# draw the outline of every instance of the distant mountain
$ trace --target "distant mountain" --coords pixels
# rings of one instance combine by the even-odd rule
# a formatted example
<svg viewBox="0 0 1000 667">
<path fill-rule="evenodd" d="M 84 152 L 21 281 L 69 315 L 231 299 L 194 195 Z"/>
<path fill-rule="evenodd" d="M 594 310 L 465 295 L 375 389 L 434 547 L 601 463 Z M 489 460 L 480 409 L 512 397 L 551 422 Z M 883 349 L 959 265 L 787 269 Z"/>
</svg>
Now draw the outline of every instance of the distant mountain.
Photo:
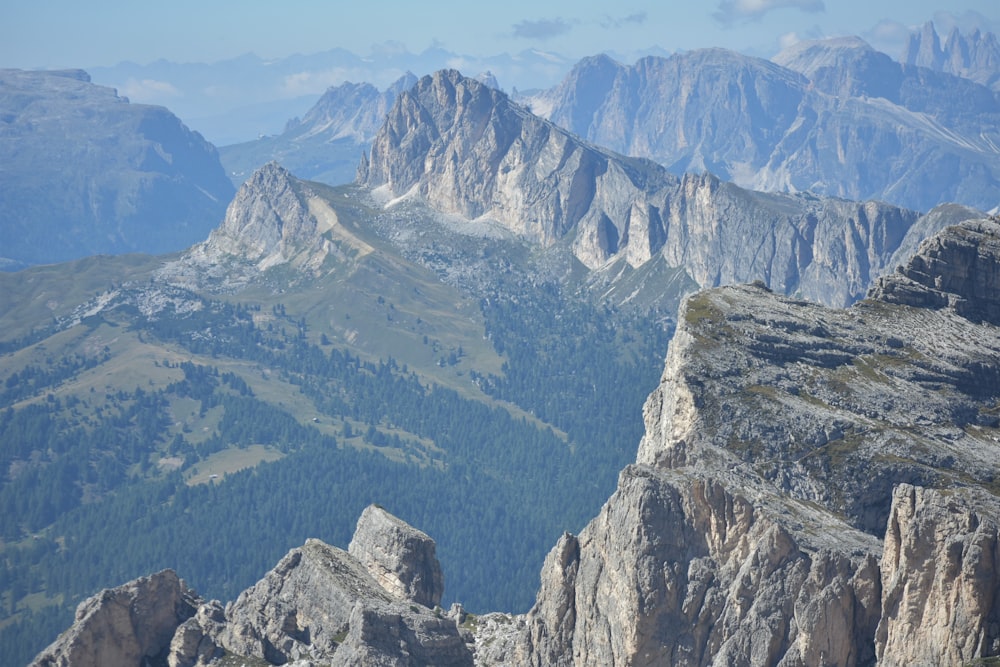
<svg viewBox="0 0 1000 667">
<path fill-rule="evenodd" d="M 702 287 L 760 279 L 776 290 L 836 305 L 845 305 L 863 296 L 871 279 L 892 268 L 889 259 L 919 215 L 914 212 L 875 202 L 859 203 L 810 195 L 768 194 L 746 190 L 707 174 L 676 177 L 649 160 L 628 158 L 586 142 L 512 102 L 507 96 L 451 70 L 422 78 L 413 88 L 398 97 L 359 172 L 359 183 L 390 199 L 417 196 L 444 214 L 457 216 L 459 229 L 490 225 L 541 246 L 568 245 L 578 261 L 592 270 L 618 266 L 636 270 L 655 258 L 685 272 Z M 798 77 L 764 61 L 753 61 L 791 81 Z"/>
<path fill-rule="evenodd" d="M 969 79 L 1000 93 L 1000 42 L 994 33 L 981 31 L 976 29 L 965 35 L 956 27 L 949 33 L 943 45 L 932 22 L 926 22 L 920 30 L 913 32 L 900 59 L 905 64 L 919 66 Z"/>
<path fill-rule="evenodd" d="M 0 259 L 10 267 L 58 262 L 90 255 L 134 252 L 163 253 L 182 249 L 205 236 L 218 223 L 234 191 L 221 166 L 216 149 L 165 108 L 131 104 L 110 89 L 92 84 L 85 71 L 49 72 L 0 70 L 0 210 L 5 211 L 0 226 Z"/>
<path fill-rule="evenodd" d="M 720 49 L 699 50 L 664 58 L 648 57 L 626 67 L 602 55 L 581 61 L 559 86 L 520 100 L 541 115 L 592 142 L 628 155 L 646 157 L 667 166 L 673 173 L 708 171 L 748 188 L 773 191 L 812 192 L 857 200 L 877 199 L 924 212 L 942 202 L 956 202 L 989 211 L 1000 199 L 1000 102 L 990 90 L 964 79 L 895 62 L 857 38 L 798 43 L 769 62 Z"/>
<path fill-rule="evenodd" d="M 270 161 L 275 161 L 301 178 L 335 185 L 353 182 L 361 153 L 369 150 L 371 141 L 383 122 L 397 95 L 414 84 L 418 78 L 408 72 L 381 93 L 369 83 L 345 83 L 329 89 L 303 117 L 290 120 L 280 135 L 260 138 L 254 141 L 226 146 L 220 149 L 221 159 L 233 183 L 238 186 L 258 168 Z"/>
</svg>

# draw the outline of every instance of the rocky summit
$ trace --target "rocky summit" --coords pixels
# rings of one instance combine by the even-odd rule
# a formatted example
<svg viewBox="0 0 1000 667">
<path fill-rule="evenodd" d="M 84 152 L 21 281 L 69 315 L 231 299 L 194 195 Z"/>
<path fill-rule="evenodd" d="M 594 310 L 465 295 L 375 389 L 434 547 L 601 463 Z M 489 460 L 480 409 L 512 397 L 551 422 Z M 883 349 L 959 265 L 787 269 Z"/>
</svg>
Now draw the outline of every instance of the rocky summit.
<svg viewBox="0 0 1000 667">
<path fill-rule="evenodd" d="M 349 553 L 314 539 L 291 551 L 261 580 L 227 605 L 198 598 L 171 570 L 100 593 L 81 604 L 74 625 L 33 661 L 32 666 L 92 667 L 144 665 L 150 660 L 173 667 L 206 665 L 231 655 L 268 664 L 331 665 L 472 665 L 472 638 L 459 625 L 466 617 L 458 606 L 446 615 L 437 605 L 444 586 L 432 539 L 374 505 L 362 513 Z"/>
<path fill-rule="evenodd" d="M 37 659 L 35 665 L 139 664 L 144 656 L 158 656 L 172 666 L 207 664 L 225 655 L 253 657 L 271 664 L 330 665 L 881 665 L 969 664 L 1000 655 L 1000 328 L 997 318 L 1000 220 L 982 219 L 950 227 L 923 243 L 905 267 L 880 279 L 866 299 L 847 309 L 834 309 L 774 293 L 761 284 L 717 288 L 693 294 L 683 305 L 659 386 L 644 404 L 645 431 L 635 462 L 621 472 L 617 490 L 579 535 L 564 533 L 545 559 L 536 604 L 523 616 L 494 613 L 467 618 L 458 606 L 447 614 L 428 607 L 440 600 L 442 579 L 431 539 L 375 506 L 364 511 L 348 552 L 312 540 L 292 551 L 258 583 L 227 605 L 199 600 L 170 574 L 161 574 L 167 594 L 144 578 L 84 602 L 74 625 Z"/>
</svg>

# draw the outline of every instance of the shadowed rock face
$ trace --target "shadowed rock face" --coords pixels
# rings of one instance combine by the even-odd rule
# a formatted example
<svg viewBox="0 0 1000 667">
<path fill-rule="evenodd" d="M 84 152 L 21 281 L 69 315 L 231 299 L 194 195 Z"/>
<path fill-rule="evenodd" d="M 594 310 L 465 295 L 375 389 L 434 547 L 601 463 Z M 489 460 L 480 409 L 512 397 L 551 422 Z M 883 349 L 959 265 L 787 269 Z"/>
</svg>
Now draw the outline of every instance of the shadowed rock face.
<svg viewBox="0 0 1000 667">
<path fill-rule="evenodd" d="M 861 298 L 873 277 L 888 268 L 886 264 L 918 215 L 876 202 L 857 203 L 807 196 L 768 194 L 745 190 L 708 174 L 678 178 L 652 162 L 625 157 L 594 146 L 513 104 L 505 95 L 451 70 L 425 77 L 398 98 L 359 171 L 358 183 L 397 197 L 416 194 L 439 211 L 467 219 L 489 219 L 518 236 L 545 246 L 566 243 L 581 262 L 593 270 L 619 258 L 636 268 L 659 255 L 669 266 L 682 268 L 702 287 L 761 279 L 774 289 L 841 306 Z"/>
<path fill-rule="evenodd" d="M 1000 324 L 1000 222 L 996 219 L 969 222 L 952 228 L 924 242 L 916 255 L 894 273 L 880 278 L 872 289 L 871 296 L 882 301 L 926 308 L 948 308 L 972 320 Z"/>
</svg>

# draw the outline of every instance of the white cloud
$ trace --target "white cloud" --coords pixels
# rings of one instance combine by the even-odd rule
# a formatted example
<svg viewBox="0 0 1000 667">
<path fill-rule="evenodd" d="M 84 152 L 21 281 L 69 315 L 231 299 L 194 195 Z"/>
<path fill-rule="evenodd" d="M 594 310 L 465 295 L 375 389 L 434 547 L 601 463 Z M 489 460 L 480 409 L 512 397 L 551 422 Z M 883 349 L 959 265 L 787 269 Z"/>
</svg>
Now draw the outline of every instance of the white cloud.
<svg viewBox="0 0 1000 667">
<path fill-rule="evenodd" d="M 790 32 L 779 36 L 779 48 L 783 50 L 795 45 L 802 40 L 796 32 Z"/>
<path fill-rule="evenodd" d="M 571 23 L 561 18 L 554 19 L 530 20 L 524 20 L 512 26 L 512 32 L 513 36 L 526 39 L 541 40 L 545 40 L 569 32 L 572 28 Z"/>
<path fill-rule="evenodd" d="M 721 23 L 728 25 L 740 21 L 754 21 L 759 20 L 766 14 L 774 10 L 790 8 L 812 13 L 825 11 L 825 5 L 823 0 L 722 0 L 713 16 Z"/>
<path fill-rule="evenodd" d="M 148 104 L 162 104 L 168 101 L 183 97 L 183 93 L 172 84 L 166 81 L 150 79 L 141 79 L 129 78 L 125 83 L 117 87 L 118 93 L 133 102 Z"/>
</svg>

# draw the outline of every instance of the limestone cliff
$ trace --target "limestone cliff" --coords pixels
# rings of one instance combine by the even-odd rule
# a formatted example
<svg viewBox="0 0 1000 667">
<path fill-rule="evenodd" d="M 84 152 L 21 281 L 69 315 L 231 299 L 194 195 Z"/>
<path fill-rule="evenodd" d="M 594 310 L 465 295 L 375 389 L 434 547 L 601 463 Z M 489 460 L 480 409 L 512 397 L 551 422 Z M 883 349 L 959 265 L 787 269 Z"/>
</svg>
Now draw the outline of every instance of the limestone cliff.
<svg viewBox="0 0 1000 667">
<path fill-rule="evenodd" d="M 333 263 L 369 253 L 371 248 L 343 225 L 328 199 L 316 193 L 311 185 L 296 178 L 273 161 L 254 172 L 241 187 L 227 209 L 225 218 L 204 242 L 194 245 L 178 259 L 167 262 L 157 277 L 172 284 L 232 291 L 258 279 L 270 269 L 287 266 L 294 270 L 284 278 L 285 287 L 296 279 L 296 275 L 319 275 Z"/>
<path fill-rule="evenodd" d="M 889 260 L 918 214 L 876 202 L 858 203 L 800 195 L 766 194 L 745 190 L 708 174 L 678 178 L 652 162 L 625 157 L 594 146 L 519 107 L 501 93 L 450 70 L 422 78 L 412 89 L 400 95 L 359 169 L 358 183 L 385 193 L 390 200 L 416 193 L 439 211 L 468 221 L 488 220 L 521 237 L 544 246 L 567 243 L 577 258 L 592 270 L 620 258 L 635 268 L 660 257 L 670 266 L 683 269 L 702 287 L 761 279 L 776 290 L 842 306 L 861 298 L 873 278 L 889 268 Z"/>
<path fill-rule="evenodd" d="M 970 38 L 982 48 L 964 54 L 977 62 L 978 83 L 927 68 L 922 58 L 916 61 L 921 67 L 900 64 L 856 37 L 797 42 L 770 61 L 722 49 L 699 49 L 664 57 L 645 57 L 628 66 L 602 56 L 581 60 L 559 85 L 525 100 L 537 113 L 582 138 L 623 154 L 651 158 L 676 173 L 708 171 L 747 188 L 784 192 L 807 191 L 852 199 L 875 199 L 922 211 L 949 201 L 985 209 L 995 207 L 1000 189 L 1000 163 L 996 152 L 998 103 L 988 85 L 997 86 L 997 39 Z M 959 56 L 962 40 L 949 38 L 949 53 Z"/>
</svg>

